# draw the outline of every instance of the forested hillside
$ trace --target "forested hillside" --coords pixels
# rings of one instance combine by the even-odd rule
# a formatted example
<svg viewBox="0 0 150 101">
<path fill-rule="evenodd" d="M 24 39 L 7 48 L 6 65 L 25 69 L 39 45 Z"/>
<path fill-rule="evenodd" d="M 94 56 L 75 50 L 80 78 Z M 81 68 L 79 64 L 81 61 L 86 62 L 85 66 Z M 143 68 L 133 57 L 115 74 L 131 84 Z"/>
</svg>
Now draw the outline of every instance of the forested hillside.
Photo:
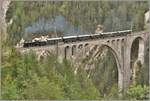
<svg viewBox="0 0 150 101">
<path fill-rule="evenodd" d="M 12 22 L 12 23 L 8 28 L 8 32 L 10 37 L 12 41 L 10 42 L 16 43 L 16 41 L 20 40 L 21 37 L 23 37 L 27 40 L 29 40 L 33 35 L 40 34 L 58 33 L 62 35 L 70 35 L 85 34 L 89 34 L 94 33 L 95 29 L 98 24 L 102 24 L 104 27 L 104 31 L 110 31 L 127 30 L 131 29 L 135 31 L 143 30 L 144 28 L 144 13 L 149 10 L 148 9 L 148 3 L 143 1 L 139 2 L 132 1 L 128 2 L 120 2 L 116 1 L 112 2 L 108 1 L 98 1 L 100 2 L 92 1 L 85 2 L 83 1 L 74 1 L 70 2 L 64 1 L 60 2 L 60 1 L 56 2 L 52 1 L 43 2 L 45 1 L 25 2 L 11 2 L 10 7 L 7 13 L 7 22 Z"/>
<path fill-rule="evenodd" d="M 98 57 L 96 61 L 92 61 L 94 65 L 94 69 L 85 70 L 85 65 L 89 59 L 82 60 L 78 70 L 76 71 L 77 66 L 69 60 L 63 59 L 63 63 L 60 63 L 55 55 L 51 53 L 46 57 L 39 62 L 35 53 L 31 51 L 30 53 L 26 54 L 21 54 L 13 47 L 18 43 L 22 37 L 26 40 L 30 40 L 36 37 L 43 35 L 48 35 L 52 37 L 73 35 L 86 34 L 90 34 L 94 33 L 98 24 L 104 25 L 104 32 L 110 31 L 127 30 L 140 31 L 147 30 L 145 26 L 144 19 L 144 15 L 148 10 L 148 2 L 144 1 L 101 1 L 29 1 L 12 1 L 9 6 L 7 13 L 6 20 L 8 25 L 7 30 L 7 39 L 2 44 L 1 88 L 1 99 L 29 99 L 33 100 L 38 99 L 38 100 L 59 99 L 57 100 L 67 99 L 71 100 L 78 99 L 88 100 L 107 99 L 136 99 L 140 100 L 144 99 L 148 99 L 149 89 L 149 72 L 148 74 L 149 69 L 148 65 L 149 65 L 148 49 L 149 42 L 147 42 L 146 49 L 145 60 L 145 64 L 141 66 L 142 68 L 137 75 L 136 82 L 129 87 L 126 92 L 119 96 L 120 92 L 118 94 L 118 74 L 116 62 L 115 58 L 111 51 L 106 47 L 102 50 L 103 56 Z M 134 46 L 133 49 L 137 49 Z"/>
</svg>

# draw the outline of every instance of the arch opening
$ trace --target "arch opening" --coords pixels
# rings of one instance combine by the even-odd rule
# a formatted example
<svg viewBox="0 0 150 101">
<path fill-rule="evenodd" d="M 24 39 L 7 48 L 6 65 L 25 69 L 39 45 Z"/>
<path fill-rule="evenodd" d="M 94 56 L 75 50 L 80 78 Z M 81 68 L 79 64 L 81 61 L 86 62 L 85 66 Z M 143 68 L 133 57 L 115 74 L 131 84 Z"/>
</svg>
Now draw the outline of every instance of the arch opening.
<svg viewBox="0 0 150 101">
<path fill-rule="evenodd" d="M 86 47 L 90 44 L 86 43 L 85 46 Z"/>
<path fill-rule="evenodd" d="M 69 46 L 66 46 L 65 49 L 65 58 L 66 60 L 69 56 Z"/>
<path fill-rule="evenodd" d="M 89 43 L 86 43 L 84 46 L 84 52 L 87 57 L 88 55 L 89 47 Z"/>
<path fill-rule="evenodd" d="M 73 45 L 72 48 L 72 56 L 76 54 L 76 45 Z"/>
<path fill-rule="evenodd" d="M 83 45 L 81 43 L 78 47 L 78 49 L 82 49 L 83 47 Z"/>
<path fill-rule="evenodd" d="M 94 63 L 94 69 L 88 70 L 88 73 L 92 74 L 91 75 L 92 80 L 93 82 L 99 90 L 102 95 L 103 93 L 103 97 L 108 96 L 111 94 L 113 89 L 117 90 L 113 93 L 117 95 L 112 95 L 112 97 L 114 97 L 118 96 L 119 89 L 122 88 L 119 86 L 122 86 L 122 78 L 121 73 L 118 72 L 120 72 L 120 68 L 119 61 L 115 52 L 112 48 L 106 45 L 101 45 L 103 46 L 99 47 L 99 50 L 94 58 L 96 57 L 98 59 L 94 59 L 93 65 Z"/>
<path fill-rule="evenodd" d="M 131 56 L 130 54 L 131 58 L 130 56 L 131 59 L 130 64 L 131 74 L 132 72 L 131 78 L 131 82 L 134 83 L 138 83 L 139 82 L 138 78 L 139 79 L 140 74 L 141 75 L 140 71 L 141 72 L 144 62 L 144 40 L 140 37 L 138 37 L 134 39 L 131 46 Z"/>
</svg>

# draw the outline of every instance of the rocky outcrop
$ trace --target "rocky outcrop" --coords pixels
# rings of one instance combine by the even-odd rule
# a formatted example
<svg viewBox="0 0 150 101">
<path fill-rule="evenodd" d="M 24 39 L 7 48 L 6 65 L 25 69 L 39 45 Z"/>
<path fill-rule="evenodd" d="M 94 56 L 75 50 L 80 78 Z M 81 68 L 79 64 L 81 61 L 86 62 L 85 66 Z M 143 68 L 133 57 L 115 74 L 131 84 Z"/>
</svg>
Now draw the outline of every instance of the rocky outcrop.
<svg viewBox="0 0 150 101">
<path fill-rule="evenodd" d="M 150 10 L 146 12 L 145 15 L 145 29 L 149 29 L 150 25 Z"/>
<path fill-rule="evenodd" d="M 6 13 L 9 7 L 9 5 L 11 1 L 9 0 L 0 0 L 0 31 L 1 39 L 4 40 L 5 40 L 7 36 L 6 32 L 7 28 L 6 19 L 5 21 L 6 15 Z"/>
</svg>

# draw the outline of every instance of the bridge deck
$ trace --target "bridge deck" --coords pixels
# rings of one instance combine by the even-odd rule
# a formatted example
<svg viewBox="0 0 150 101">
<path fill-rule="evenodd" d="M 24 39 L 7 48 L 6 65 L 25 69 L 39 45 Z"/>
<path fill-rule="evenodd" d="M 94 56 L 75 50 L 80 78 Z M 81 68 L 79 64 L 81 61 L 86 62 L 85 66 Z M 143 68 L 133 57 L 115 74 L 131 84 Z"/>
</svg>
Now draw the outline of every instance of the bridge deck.
<svg viewBox="0 0 150 101">
<path fill-rule="evenodd" d="M 55 45 L 59 43 L 60 42 L 67 43 L 81 41 L 93 40 L 97 39 L 101 39 L 113 37 L 117 37 L 126 36 L 130 34 L 131 34 L 132 31 L 130 30 L 127 30 L 123 31 L 109 32 L 98 34 L 83 35 L 71 36 L 64 37 L 52 38 L 48 38 L 47 41 L 41 41 L 29 42 L 25 42 L 23 46 L 24 48 L 29 47 L 42 46 L 51 45 Z"/>
</svg>

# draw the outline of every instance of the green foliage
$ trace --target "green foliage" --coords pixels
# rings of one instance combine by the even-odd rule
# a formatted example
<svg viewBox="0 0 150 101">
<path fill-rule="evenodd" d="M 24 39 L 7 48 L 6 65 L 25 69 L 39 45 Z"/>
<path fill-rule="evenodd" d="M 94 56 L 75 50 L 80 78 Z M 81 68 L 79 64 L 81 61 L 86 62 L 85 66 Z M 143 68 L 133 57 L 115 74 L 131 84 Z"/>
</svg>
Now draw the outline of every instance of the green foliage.
<svg viewBox="0 0 150 101">
<path fill-rule="evenodd" d="M 126 30 L 133 29 L 133 31 L 140 31 L 144 29 L 144 14 L 148 9 L 148 2 L 145 1 L 141 2 L 142 1 L 135 2 L 115 1 L 117 2 L 105 1 L 101 1 L 93 2 L 89 1 L 83 2 L 79 1 L 73 2 L 75 1 L 62 1 L 58 2 L 52 1 L 43 2 L 39 1 L 34 1 L 30 2 L 24 1 L 12 1 L 8 10 L 7 15 L 7 20 L 9 23 L 10 19 L 13 19 L 13 23 L 9 26 L 8 27 L 9 40 L 11 40 L 10 44 L 15 44 L 19 41 L 21 37 L 23 37 L 27 39 L 31 38 L 30 35 L 24 33 L 25 28 L 29 26 L 40 18 L 51 19 L 58 15 L 61 15 L 65 17 L 68 23 L 72 24 L 73 26 L 80 27 L 81 31 L 79 34 L 82 34 L 86 32 L 89 33 L 94 33 L 94 32 L 98 23 L 104 25 L 104 31 L 109 31 Z"/>
<path fill-rule="evenodd" d="M 2 67 L 2 99 L 54 99 L 100 99 L 100 95 L 99 92 L 93 84 L 89 79 L 87 79 L 86 73 L 81 72 L 79 75 L 74 75 L 74 68 L 71 63 L 67 60 L 65 60 L 61 63 L 58 62 L 56 56 L 52 54 L 50 54 L 47 58 L 42 60 L 43 61 L 37 61 L 36 56 L 32 51 L 30 53 L 22 55 L 18 54 L 18 52 L 14 49 L 12 49 L 12 50 L 8 56 L 3 58 L 4 59 Z"/>
<path fill-rule="evenodd" d="M 145 85 L 144 86 L 138 85 L 130 85 L 132 86 L 128 89 L 127 93 L 127 97 L 130 99 L 138 100 L 142 100 L 149 99 L 149 87 Z"/>
<path fill-rule="evenodd" d="M 2 96 L 1 94 L 2 98 L 3 99 L 9 100 L 14 99 L 12 100 L 18 99 L 19 95 L 17 89 L 16 83 L 14 79 L 14 81 L 12 81 L 10 76 L 8 74 L 6 81 L 5 79 L 5 82 L 3 82 L 2 86 L 3 84 L 2 88 L 3 92 L 2 90 Z"/>
<path fill-rule="evenodd" d="M 145 27 L 144 22 L 144 11 L 139 11 L 138 15 L 137 13 L 134 20 L 133 21 L 133 26 L 132 27 L 133 31 L 139 31 L 144 30 L 144 25 Z"/>
<path fill-rule="evenodd" d="M 24 29 L 32 24 L 42 17 L 46 19 L 51 19 L 60 14 L 64 16 L 67 20 L 67 21 L 73 25 L 81 28 L 81 30 L 85 30 L 89 33 L 91 32 L 93 33 L 97 24 L 103 24 L 105 27 L 104 31 L 112 31 L 129 29 L 132 27 L 133 31 L 139 31 L 144 29 L 144 13 L 148 8 L 148 2 L 110 2 L 106 1 L 92 2 L 78 2 L 80 1 L 72 2 L 65 1 L 61 2 L 47 1 L 48 2 L 34 1 L 30 2 L 20 1 L 12 1 L 9 9 L 7 13 L 7 23 L 11 19 L 13 19 L 13 23 L 8 27 L 8 32 L 9 36 L 7 41 L 2 44 L 3 51 L 2 56 L 2 73 L 1 77 L 2 85 L 2 99 L 39 99 L 43 100 L 54 99 L 67 99 L 76 100 L 81 99 L 85 100 L 100 99 L 118 99 L 118 84 L 117 86 L 118 78 L 116 64 L 115 60 L 110 51 L 106 52 L 106 56 L 95 61 L 95 69 L 88 72 L 85 71 L 82 66 L 78 70 L 76 76 L 74 73 L 75 68 L 73 64 L 69 61 L 65 60 L 61 63 L 59 63 L 55 55 L 51 54 L 45 59 L 37 62 L 36 55 L 31 51 L 30 53 L 22 55 L 10 45 L 15 44 L 22 37 L 30 38 L 30 36 L 24 35 Z M 129 99 L 147 99 L 148 87 L 143 85 L 148 83 L 148 73 L 144 73 L 148 71 L 148 67 L 147 67 L 143 69 L 138 77 L 139 85 L 134 85 L 129 88 L 127 95 Z M 90 78 L 87 77 L 91 72 Z M 148 57 L 145 59 L 148 60 Z"/>
<path fill-rule="evenodd" d="M 78 68 L 77 75 L 73 74 L 76 67 L 67 60 L 65 60 L 61 63 L 59 63 L 55 55 L 51 54 L 46 58 L 40 61 L 37 61 L 36 56 L 32 51 L 26 54 L 22 55 L 16 50 L 11 48 L 8 50 L 6 50 L 7 55 L 2 55 L 2 73 L 1 77 L 2 81 L 2 99 L 42 99 L 40 100 L 47 99 L 70 99 L 74 100 L 83 99 L 90 99 L 88 100 L 97 99 L 118 99 L 118 97 L 117 72 L 116 64 L 111 52 L 107 50 L 105 55 L 103 56 L 105 57 L 100 57 L 95 63 L 96 68 L 93 70 L 91 70 L 90 79 L 89 76 L 89 72 L 86 72 L 82 66 Z M 141 82 L 139 86 L 134 85 L 134 86 L 129 89 L 127 94 L 129 99 L 147 99 L 147 95 L 146 95 L 148 91 L 146 86 L 140 86 L 140 85 L 144 85 L 147 83 L 142 81 L 144 76 L 144 75 L 140 73 L 142 75 L 140 80 Z M 146 72 L 140 71 L 144 74 Z M 148 69 L 144 70 L 145 71 Z"/>
<path fill-rule="evenodd" d="M 63 90 L 60 85 L 55 83 L 56 82 L 50 82 L 48 78 L 44 77 L 38 77 L 33 75 L 34 77 L 35 78 L 31 81 L 32 82 L 28 84 L 27 87 L 24 92 L 25 94 L 25 99 L 33 99 L 44 100 L 48 99 L 46 100 L 51 99 L 51 100 L 58 99 L 64 99 L 64 95 L 63 97 L 64 93 Z"/>
</svg>

